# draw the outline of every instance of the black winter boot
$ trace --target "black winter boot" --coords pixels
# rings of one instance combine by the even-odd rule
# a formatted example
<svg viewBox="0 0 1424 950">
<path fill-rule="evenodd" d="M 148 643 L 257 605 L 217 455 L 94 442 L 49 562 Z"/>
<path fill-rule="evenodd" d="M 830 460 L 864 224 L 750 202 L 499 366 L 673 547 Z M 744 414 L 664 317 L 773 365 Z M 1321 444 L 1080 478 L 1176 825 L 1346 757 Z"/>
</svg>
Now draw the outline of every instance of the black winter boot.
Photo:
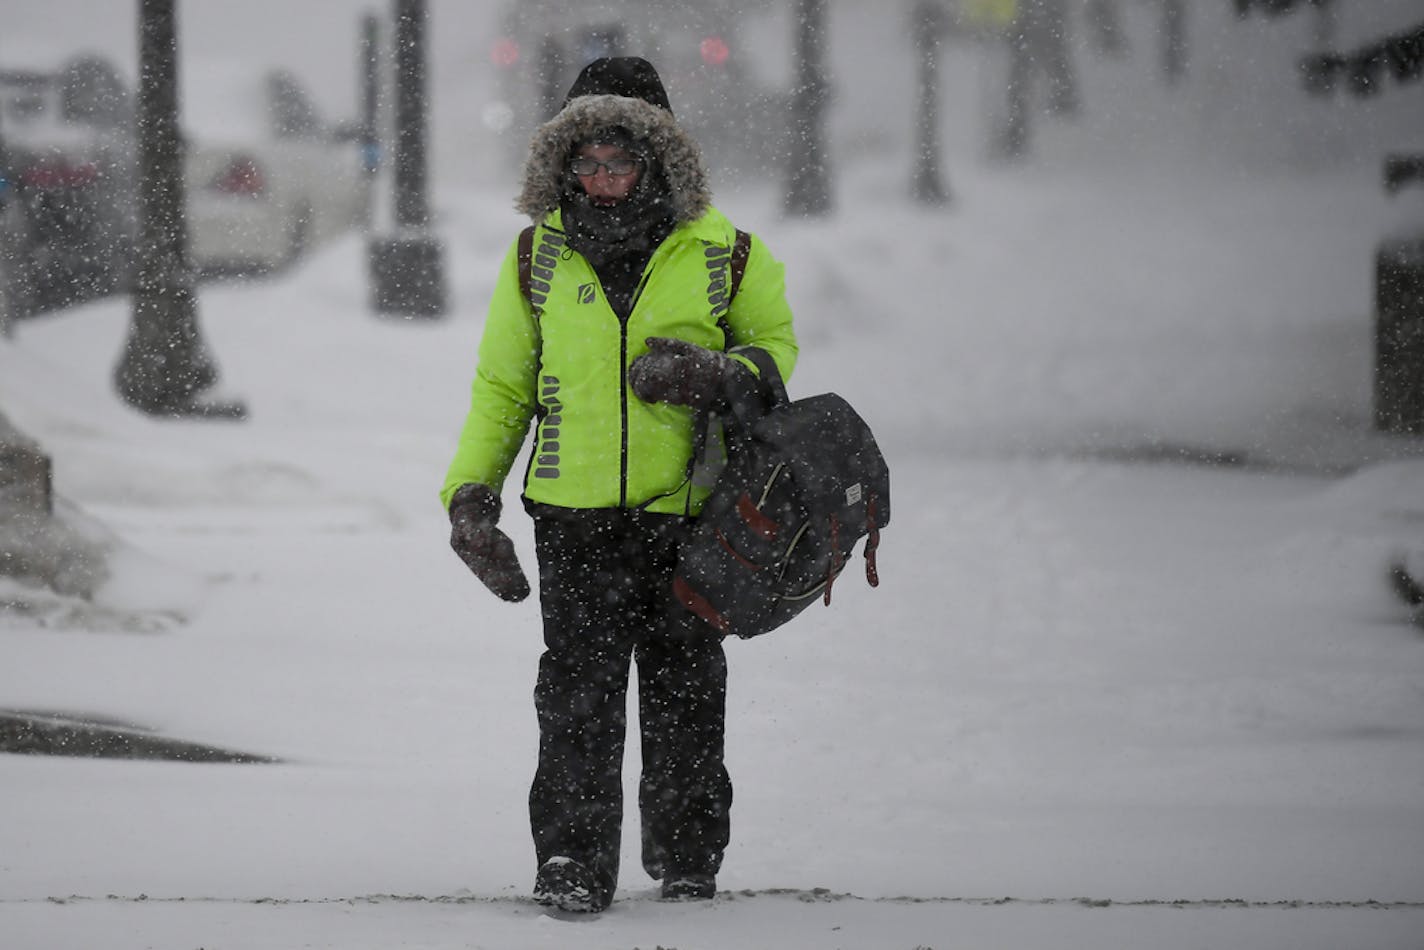
<svg viewBox="0 0 1424 950">
<path fill-rule="evenodd" d="M 534 890 L 534 901 L 546 906 L 552 906 L 567 912 L 582 913 L 597 913 L 607 908 L 611 901 L 612 895 L 599 885 L 593 873 L 583 865 L 568 857 L 556 856 L 545 862 L 538 870 Z"/>
<path fill-rule="evenodd" d="M 668 901 L 710 900 L 716 895 L 716 881 L 714 875 L 706 873 L 681 873 L 670 870 L 662 880 L 661 899 Z"/>
</svg>

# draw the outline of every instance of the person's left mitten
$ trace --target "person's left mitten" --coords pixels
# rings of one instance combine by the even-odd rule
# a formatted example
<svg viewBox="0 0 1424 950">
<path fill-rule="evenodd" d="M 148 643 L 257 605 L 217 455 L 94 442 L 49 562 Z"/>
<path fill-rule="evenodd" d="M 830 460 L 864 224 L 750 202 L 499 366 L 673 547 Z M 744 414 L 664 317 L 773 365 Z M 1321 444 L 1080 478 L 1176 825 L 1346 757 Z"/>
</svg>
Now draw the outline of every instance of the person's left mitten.
<svg viewBox="0 0 1424 950">
<path fill-rule="evenodd" d="M 628 370 L 629 383 L 635 395 L 647 402 L 662 402 L 705 409 L 721 397 L 723 383 L 731 374 L 741 369 L 741 364 L 722 353 L 680 339 L 651 337 L 646 340 L 649 350 L 634 360 Z"/>
<path fill-rule="evenodd" d="M 450 546 L 482 583 L 497 596 L 506 601 L 519 602 L 530 594 L 529 582 L 518 562 L 512 541 L 497 525 L 502 506 L 501 499 L 487 486 L 473 483 L 461 486 L 452 497 L 449 509 L 451 527 Z"/>
</svg>

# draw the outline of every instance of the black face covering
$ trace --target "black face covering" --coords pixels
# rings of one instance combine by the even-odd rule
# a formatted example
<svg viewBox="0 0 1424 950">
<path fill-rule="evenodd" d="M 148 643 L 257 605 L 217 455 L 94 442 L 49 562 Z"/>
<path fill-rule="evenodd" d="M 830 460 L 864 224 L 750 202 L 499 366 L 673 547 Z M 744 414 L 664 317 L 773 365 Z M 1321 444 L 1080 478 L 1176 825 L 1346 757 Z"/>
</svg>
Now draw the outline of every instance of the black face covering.
<svg viewBox="0 0 1424 950">
<path fill-rule="evenodd" d="M 567 177 L 560 204 L 563 224 L 570 246 L 597 267 L 627 255 L 635 254 L 644 259 L 671 231 L 674 224 L 665 181 L 655 162 L 650 160 L 637 185 L 627 198 L 611 206 L 595 206 L 571 172 Z"/>
</svg>

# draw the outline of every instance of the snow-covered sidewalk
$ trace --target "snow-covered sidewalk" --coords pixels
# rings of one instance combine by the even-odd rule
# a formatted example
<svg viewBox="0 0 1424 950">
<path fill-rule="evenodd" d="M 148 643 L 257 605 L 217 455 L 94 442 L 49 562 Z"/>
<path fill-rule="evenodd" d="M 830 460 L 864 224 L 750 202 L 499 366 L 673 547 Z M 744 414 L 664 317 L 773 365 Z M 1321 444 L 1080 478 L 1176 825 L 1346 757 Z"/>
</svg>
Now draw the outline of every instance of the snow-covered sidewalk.
<svg viewBox="0 0 1424 950">
<path fill-rule="evenodd" d="M 597 919 L 555 918 L 527 901 L 461 896 L 434 898 L 372 896 L 315 902 L 188 900 L 177 903 L 127 898 L 69 901 L 54 905 L 0 905 L 8 946 L 57 950 L 216 947 L 225 950 L 270 950 L 274 948 L 441 948 L 559 950 L 654 950 L 780 950 L 784 948 L 839 948 L 843 950 L 925 950 L 1045 947 L 1056 950 L 1236 948 L 1255 950 L 1298 950 L 1303 947 L 1369 950 L 1415 947 L 1424 912 L 1379 906 L 1295 905 L 1247 905 L 1225 902 L 1152 905 L 1110 905 L 1089 900 L 1036 901 L 955 899 L 943 901 L 868 900 L 840 895 L 793 892 L 722 894 L 710 905 L 666 905 L 650 899 L 624 899 Z"/>
<path fill-rule="evenodd" d="M 988 52 L 945 46 L 947 209 L 918 209 L 907 202 L 911 80 L 901 19 L 882 4 L 834 2 L 836 213 L 817 221 L 784 221 L 774 183 L 714 181 L 719 205 L 784 259 L 803 350 L 792 395 L 838 390 L 872 423 L 891 465 L 893 508 L 874 591 L 849 572 L 834 599 L 766 638 L 729 644 L 733 838 L 712 904 L 663 905 L 637 864 L 635 816 L 626 819 L 623 885 L 610 912 L 589 921 L 550 916 L 527 900 L 534 870 L 525 810 L 537 739 L 530 692 L 541 643 L 537 605 L 496 602 L 450 554 L 436 493 L 463 417 L 480 325 L 498 263 L 522 223 L 490 171 L 509 161 L 482 132 L 493 6 L 446 2 L 434 13 L 435 212 L 448 257 L 452 313 L 441 321 L 380 320 L 369 313 L 363 241 L 348 237 L 272 283 L 206 286 L 199 311 L 225 390 L 251 406 L 245 423 L 149 420 L 120 405 L 109 382 L 128 327 L 126 300 L 23 322 L 0 346 L 0 407 L 53 456 L 60 516 L 112 550 L 112 580 L 90 601 L 0 583 L 0 709 L 87 715 L 280 761 L 255 766 L 0 755 L 0 950 L 534 949 L 618 950 L 1106 950 L 1420 950 L 1424 923 L 1424 635 L 1387 581 L 1392 562 L 1424 574 L 1424 440 L 1370 430 L 1372 255 L 1378 238 L 1412 206 L 1382 194 L 1377 155 L 1424 131 L 1407 89 L 1357 103 L 1305 101 L 1294 64 L 1310 25 L 1303 17 L 1237 20 L 1226 3 L 1193 4 L 1190 79 L 1167 89 L 1155 70 L 1157 6 L 1124 4 L 1131 56 L 1084 60 L 1084 112 L 1075 123 L 1037 123 L 1033 157 L 1012 169 L 982 164 L 986 116 L 1004 98 Z M 312 1 L 270 30 L 272 4 L 186 6 L 190 56 L 310 49 L 314 71 L 347 85 L 350 61 L 332 26 L 365 12 L 340 0 Z M 131 10 L 73 0 L 17 5 L 6 50 L 69 49 L 81 32 L 132 62 Z M 1407 0 L 1342 7 L 1341 43 L 1361 43 L 1418 16 Z M 511 485 L 505 523 L 529 568 L 533 541 Z"/>
<path fill-rule="evenodd" d="M 950 217 L 849 204 L 833 230 L 770 220 L 760 229 L 788 263 L 805 349 L 794 391 L 842 390 L 880 432 L 893 469 L 895 516 L 880 552 L 881 588 L 843 580 L 833 604 L 760 641 L 733 643 L 729 762 L 737 788 L 733 843 L 712 905 L 659 904 L 629 845 L 619 902 L 599 920 L 557 920 L 525 900 L 533 870 L 523 811 L 535 744 L 529 692 L 539 647 L 537 607 L 498 604 L 449 556 L 435 491 L 459 424 L 484 295 L 512 221 L 498 196 L 466 195 L 447 222 L 457 277 L 454 316 L 428 325 L 378 320 L 366 313 L 359 241 L 335 245 L 298 274 L 267 286 L 218 285 L 203 294 L 203 322 L 230 389 L 253 405 L 248 423 L 169 423 L 138 417 L 115 402 L 107 380 L 128 320 L 122 300 L 27 324 L 0 351 L 0 401 L 55 457 L 65 516 L 114 538 L 116 579 L 93 603 L 7 588 L 0 708 L 102 713 L 185 739 L 279 757 L 281 764 L 237 766 L 0 757 L 0 933 L 7 948 L 332 947 L 846 948 L 1045 947 L 1414 948 L 1424 927 L 1424 766 L 1419 751 L 1424 643 L 1384 581 L 1390 559 L 1417 553 L 1424 519 L 1421 444 L 1367 431 L 1365 218 L 1341 228 L 1338 209 L 1373 200 L 1365 176 L 1254 182 L 1233 195 L 1176 181 L 1174 228 L 1156 234 L 1152 278 L 1124 279 L 1149 225 L 1161 181 L 1010 181 L 985 172 Z M 1222 218 L 1249 202 L 1236 225 L 1271 253 L 1235 275 L 1224 267 Z M 533 557 L 530 533 L 511 495 L 509 525 L 523 557 Z M 1033 280 L 1009 281 L 1003 248 L 1017 248 Z M 930 223 L 910 251 L 890 252 L 913 223 Z M 915 280 L 929 261 L 941 262 L 944 290 Z M 742 217 L 766 219 L 744 193 Z"/>
</svg>

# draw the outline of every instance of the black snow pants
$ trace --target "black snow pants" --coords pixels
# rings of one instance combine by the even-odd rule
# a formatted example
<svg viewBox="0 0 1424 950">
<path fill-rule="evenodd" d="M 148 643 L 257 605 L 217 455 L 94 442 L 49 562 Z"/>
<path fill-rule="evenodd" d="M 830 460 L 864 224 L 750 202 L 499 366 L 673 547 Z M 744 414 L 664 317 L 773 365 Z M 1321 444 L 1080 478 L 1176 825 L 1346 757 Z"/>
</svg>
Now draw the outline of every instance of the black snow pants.
<svg viewBox="0 0 1424 950">
<path fill-rule="evenodd" d="M 666 870 L 716 874 L 728 841 L 732 788 L 724 763 L 726 663 L 721 641 L 714 637 L 675 639 L 668 633 L 665 618 L 678 541 L 690 524 L 687 518 L 623 509 L 568 510 L 529 504 L 534 521 L 545 644 L 534 694 L 540 733 L 538 765 L 529 798 L 531 826 L 539 865 L 555 856 L 567 856 L 589 867 L 610 896 L 618 881 L 623 804 L 622 765 L 625 738 L 630 661 L 637 663 L 642 765 L 639 793 L 644 867 L 656 879 Z"/>
</svg>

